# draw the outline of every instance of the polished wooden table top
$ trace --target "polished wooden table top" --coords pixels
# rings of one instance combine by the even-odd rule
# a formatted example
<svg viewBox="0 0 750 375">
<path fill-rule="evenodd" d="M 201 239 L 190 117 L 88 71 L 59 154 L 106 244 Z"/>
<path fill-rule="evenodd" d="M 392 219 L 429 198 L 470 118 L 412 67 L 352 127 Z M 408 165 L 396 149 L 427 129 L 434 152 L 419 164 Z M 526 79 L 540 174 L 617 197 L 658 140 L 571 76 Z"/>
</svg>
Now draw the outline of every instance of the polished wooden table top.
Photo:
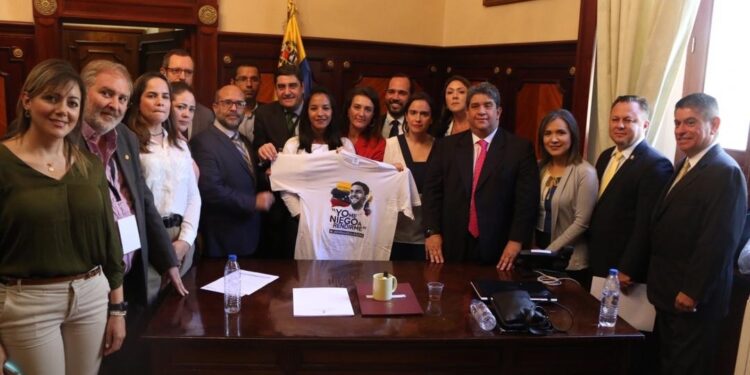
<svg viewBox="0 0 750 375">
<path fill-rule="evenodd" d="M 520 272 L 499 272 L 494 267 L 469 264 L 431 264 L 420 262 L 310 261 L 240 260 L 241 269 L 277 275 L 278 279 L 249 296 L 243 296 L 241 314 L 226 315 L 223 310 L 223 294 L 206 291 L 199 288 L 222 276 L 224 261 L 203 259 L 184 278 L 190 295 L 181 299 L 173 290 L 164 298 L 151 320 L 143 337 L 152 340 L 190 338 L 215 338 L 232 337 L 241 339 L 330 340 L 393 340 L 413 342 L 443 340 L 541 340 L 573 339 L 588 340 L 641 340 L 644 336 L 621 319 L 614 330 L 597 329 L 598 301 L 574 283 L 567 281 L 560 286 L 550 288 L 559 299 L 559 303 L 572 311 L 574 319 L 561 307 L 553 304 L 542 304 L 549 313 L 555 326 L 560 329 L 569 329 L 564 333 L 556 333 L 547 337 L 481 331 L 469 312 L 469 305 L 474 295 L 469 281 L 475 279 L 521 279 Z M 372 274 L 384 271 L 397 275 L 399 282 L 409 282 L 426 313 L 421 316 L 385 317 L 361 317 L 354 283 L 361 281 L 371 281 Z M 348 317 L 293 317 L 292 289 L 298 287 L 346 287 L 356 316 Z M 428 303 L 426 282 L 439 280 L 445 284 L 441 303 Z"/>
</svg>

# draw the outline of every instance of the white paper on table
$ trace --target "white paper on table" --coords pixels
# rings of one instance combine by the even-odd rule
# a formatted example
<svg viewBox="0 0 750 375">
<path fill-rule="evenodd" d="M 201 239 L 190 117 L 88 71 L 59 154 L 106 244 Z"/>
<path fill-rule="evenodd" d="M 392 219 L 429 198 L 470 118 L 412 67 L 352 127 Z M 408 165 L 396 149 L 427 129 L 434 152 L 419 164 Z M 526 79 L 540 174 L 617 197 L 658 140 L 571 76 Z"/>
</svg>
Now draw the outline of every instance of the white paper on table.
<svg viewBox="0 0 750 375">
<path fill-rule="evenodd" d="M 298 317 L 311 316 L 354 316 L 353 308 L 346 288 L 334 288 L 324 287 L 322 288 L 293 288 L 293 315 Z"/>
<path fill-rule="evenodd" d="M 655 307 L 647 300 L 647 288 L 646 284 L 638 283 L 633 283 L 628 289 L 628 294 L 620 293 L 618 312 L 618 316 L 626 321 L 635 328 L 641 331 L 652 332 L 655 320 Z M 591 290 L 590 292 L 595 298 L 600 299 L 606 278 L 594 276 L 592 280 Z"/>
<path fill-rule="evenodd" d="M 243 270 L 240 270 L 241 274 L 241 296 L 250 295 L 278 278 L 278 276 Z M 202 287 L 201 289 L 220 293 L 224 294 L 224 277 L 222 277 Z"/>
</svg>

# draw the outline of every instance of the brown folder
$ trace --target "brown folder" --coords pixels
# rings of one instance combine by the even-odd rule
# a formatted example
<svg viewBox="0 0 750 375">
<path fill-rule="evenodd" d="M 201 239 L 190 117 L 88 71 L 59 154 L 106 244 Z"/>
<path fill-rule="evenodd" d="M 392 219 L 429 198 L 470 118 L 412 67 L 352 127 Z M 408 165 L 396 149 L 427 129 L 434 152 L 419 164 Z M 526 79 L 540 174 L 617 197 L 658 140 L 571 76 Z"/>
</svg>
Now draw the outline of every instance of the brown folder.
<svg viewBox="0 0 750 375">
<path fill-rule="evenodd" d="M 416 297 L 409 283 L 398 283 L 397 288 L 394 294 L 405 294 L 406 298 L 394 298 L 389 301 L 379 301 L 365 297 L 372 294 L 372 281 L 367 282 L 358 282 L 356 285 L 359 304 L 362 316 L 376 316 L 399 315 L 423 315 L 423 310 Z"/>
</svg>

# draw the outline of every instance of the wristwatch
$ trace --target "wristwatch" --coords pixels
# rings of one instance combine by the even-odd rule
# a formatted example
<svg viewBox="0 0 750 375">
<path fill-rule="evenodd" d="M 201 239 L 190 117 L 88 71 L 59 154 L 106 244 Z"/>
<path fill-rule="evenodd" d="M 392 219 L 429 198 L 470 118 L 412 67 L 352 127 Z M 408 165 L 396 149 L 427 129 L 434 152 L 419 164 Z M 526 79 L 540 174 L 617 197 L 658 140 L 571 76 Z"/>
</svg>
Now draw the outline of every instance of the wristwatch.
<svg viewBox="0 0 750 375">
<path fill-rule="evenodd" d="M 126 316 L 127 314 L 128 303 L 124 301 L 123 302 L 115 304 L 110 303 L 109 305 L 108 303 L 108 314 L 111 316 Z"/>
<path fill-rule="evenodd" d="M 439 234 L 439 232 L 433 229 L 430 228 L 426 228 L 428 229 L 425 229 L 424 234 L 425 238 L 427 238 L 435 234 Z"/>
</svg>

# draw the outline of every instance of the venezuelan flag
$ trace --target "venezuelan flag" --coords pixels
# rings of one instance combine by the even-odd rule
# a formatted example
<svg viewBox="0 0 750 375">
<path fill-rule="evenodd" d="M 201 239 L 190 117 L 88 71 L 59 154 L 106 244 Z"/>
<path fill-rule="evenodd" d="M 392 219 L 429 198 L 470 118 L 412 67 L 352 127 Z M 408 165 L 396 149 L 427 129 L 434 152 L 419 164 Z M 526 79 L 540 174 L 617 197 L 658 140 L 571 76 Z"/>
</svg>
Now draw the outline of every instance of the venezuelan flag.
<svg viewBox="0 0 750 375">
<path fill-rule="evenodd" d="M 303 81 L 305 92 L 307 98 L 312 87 L 312 73 L 309 65 L 306 59 L 306 55 L 298 25 L 296 15 L 297 11 L 293 0 L 288 0 L 287 7 L 287 23 L 282 43 L 280 56 L 278 66 L 286 64 L 292 64 L 298 66 L 303 75 Z"/>
</svg>

